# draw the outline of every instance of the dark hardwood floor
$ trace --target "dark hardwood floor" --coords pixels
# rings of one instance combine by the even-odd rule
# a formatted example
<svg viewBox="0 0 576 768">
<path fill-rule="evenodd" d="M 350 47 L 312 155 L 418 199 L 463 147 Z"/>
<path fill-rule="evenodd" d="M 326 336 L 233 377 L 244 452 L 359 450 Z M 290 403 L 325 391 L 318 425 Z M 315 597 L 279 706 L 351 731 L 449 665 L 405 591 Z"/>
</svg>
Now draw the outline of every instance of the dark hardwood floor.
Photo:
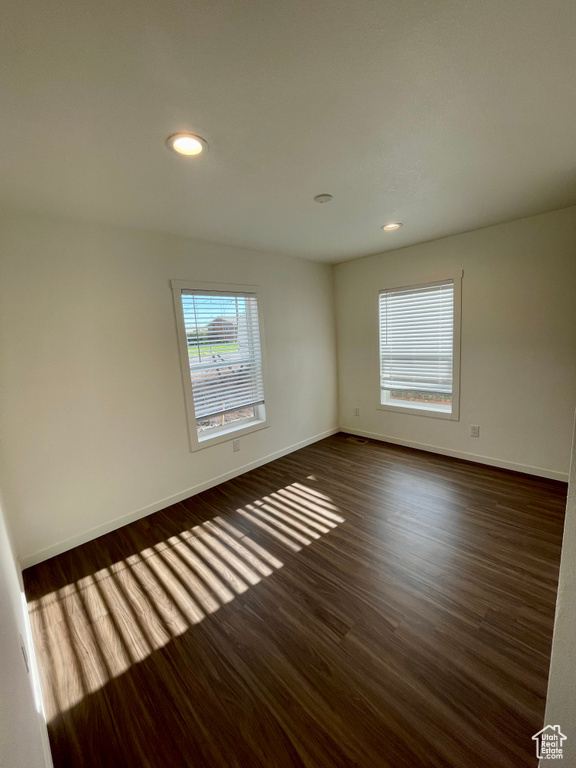
<svg viewBox="0 0 576 768">
<path fill-rule="evenodd" d="M 39 663 L 55 768 L 201 768 L 384 767 L 536 768 L 533 734 L 542 728 L 566 492 L 564 484 L 371 441 L 361 445 L 340 433 L 25 571 L 24 575 Z"/>
</svg>

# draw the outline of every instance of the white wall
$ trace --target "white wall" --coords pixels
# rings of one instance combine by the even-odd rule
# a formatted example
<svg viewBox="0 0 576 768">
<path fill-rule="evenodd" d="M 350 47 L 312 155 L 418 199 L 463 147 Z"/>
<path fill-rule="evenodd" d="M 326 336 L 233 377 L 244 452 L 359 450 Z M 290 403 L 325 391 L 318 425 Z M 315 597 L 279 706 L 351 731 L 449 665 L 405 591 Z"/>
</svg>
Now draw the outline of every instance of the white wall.
<svg viewBox="0 0 576 768">
<path fill-rule="evenodd" d="M 563 746 L 564 753 L 561 765 L 566 766 L 576 766 L 576 426 L 575 428 L 563 541 L 550 671 L 546 704 L 546 711 L 543 726 L 549 724 L 561 726 L 562 733 L 568 737 Z M 543 760 L 542 765 L 550 763 Z"/>
<path fill-rule="evenodd" d="M 0 509 L 0 725 L 0 768 L 41 768 L 52 765 L 45 722 L 41 710 L 39 692 L 35 697 L 32 679 L 34 659 L 26 624 L 20 574 L 14 556 L 2 509 Z M 27 671 L 20 643 L 20 637 L 24 642 L 32 672 Z"/>
<path fill-rule="evenodd" d="M 122 524 L 145 511 L 149 513 L 191 493 L 197 488 L 336 428 L 336 381 L 332 270 L 330 266 L 169 236 L 123 230 L 10 211 L 0 214 L 0 321 L 2 364 L 0 372 L 1 462 L 6 484 L 5 495 L 19 557 L 25 566 Z M 241 438 L 241 452 L 233 453 L 230 442 L 190 453 L 170 279 L 261 285 L 268 364 L 267 414 L 271 427 Z"/>
<path fill-rule="evenodd" d="M 569 466 L 572 419 L 576 402 L 576 208 L 569 208 L 338 265 L 336 269 L 336 299 L 338 311 L 338 339 L 340 423 L 344 429 L 409 445 L 566 480 Z M 462 301 L 462 348 L 460 422 L 378 410 L 378 351 L 377 294 L 379 289 L 417 283 L 458 270 L 464 270 Z M 480 425 L 480 438 L 469 438 L 470 424 Z M 355 407 L 360 407 L 360 417 L 353 416 Z"/>
</svg>

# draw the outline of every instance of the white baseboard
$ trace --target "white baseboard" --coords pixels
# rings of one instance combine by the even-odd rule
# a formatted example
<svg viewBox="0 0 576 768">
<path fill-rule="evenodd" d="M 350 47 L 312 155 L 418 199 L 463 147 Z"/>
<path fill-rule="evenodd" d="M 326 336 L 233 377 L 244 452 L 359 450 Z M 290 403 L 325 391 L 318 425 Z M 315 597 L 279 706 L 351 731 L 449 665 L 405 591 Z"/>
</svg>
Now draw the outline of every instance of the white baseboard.
<svg viewBox="0 0 576 768">
<path fill-rule="evenodd" d="M 19 558 L 20 566 L 24 569 L 36 564 L 119 528 L 129 523 L 154 513 L 210 488 L 229 480 L 306 446 L 340 432 L 340 428 L 334 428 L 304 440 L 213 478 L 158 501 L 136 511 L 121 516 L 50 546 L 39 551 Z"/>
<path fill-rule="evenodd" d="M 568 482 L 569 477 L 568 473 L 564 473 L 553 470 L 516 463 L 481 455 L 448 449 L 437 446 L 405 440 L 357 429 L 356 427 L 342 426 L 340 431 L 355 435 L 425 451 L 506 469 L 564 482 Z"/>
<path fill-rule="evenodd" d="M 37 718 L 38 728 L 42 745 L 44 761 L 44 768 L 54 768 L 53 763 L 45 714 L 45 709 L 35 648 L 30 622 L 30 617 L 24 603 L 22 603 L 22 614 L 20 618 L 24 625 L 24 637 L 21 635 L 28 658 L 26 663 L 31 677 L 32 689 L 36 707 L 35 715 Z M 21 595 L 25 596 L 25 591 L 21 565 L 19 561 L 15 561 L 18 583 Z"/>
</svg>

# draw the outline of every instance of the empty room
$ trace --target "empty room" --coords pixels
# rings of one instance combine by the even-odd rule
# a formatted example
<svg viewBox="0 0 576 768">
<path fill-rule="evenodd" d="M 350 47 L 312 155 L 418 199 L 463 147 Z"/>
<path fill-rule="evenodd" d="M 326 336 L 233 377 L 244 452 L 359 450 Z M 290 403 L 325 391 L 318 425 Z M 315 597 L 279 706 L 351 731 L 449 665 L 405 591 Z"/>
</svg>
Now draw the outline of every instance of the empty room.
<svg viewBox="0 0 576 768">
<path fill-rule="evenodd" d="M 0 768 L 536 768 L 549 762 L 576 768 L 576 459 L 572 459 L 576 402 L 576 6 L 572 1 L 228 0 L 4 0 L 0 19 Z"/>
</svg>

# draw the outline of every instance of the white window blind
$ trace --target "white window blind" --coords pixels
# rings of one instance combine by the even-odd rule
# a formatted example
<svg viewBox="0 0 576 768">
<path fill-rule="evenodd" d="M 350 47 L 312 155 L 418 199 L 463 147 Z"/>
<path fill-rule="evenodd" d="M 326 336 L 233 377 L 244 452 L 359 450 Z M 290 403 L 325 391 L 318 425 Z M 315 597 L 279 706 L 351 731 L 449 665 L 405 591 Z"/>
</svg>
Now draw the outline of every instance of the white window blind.
<svg viewBox="0 0 576 768">
<path fill-rule="evenodd" d="M 415 287 L 381 291 L 379 301 L 380 323 L 380 378 L 382 391 L 415 391 L 442 394 L 452 394 L 453 389 L 454 345 L 454 280 Z"/>
<path fill-rule="evenodd" d="M 264 393 L 257 295 L 223 292 L 182 290 L 181 296 L 195 415 L 196 420 L 246 408 L 264 403 Z"/>
</svg>

